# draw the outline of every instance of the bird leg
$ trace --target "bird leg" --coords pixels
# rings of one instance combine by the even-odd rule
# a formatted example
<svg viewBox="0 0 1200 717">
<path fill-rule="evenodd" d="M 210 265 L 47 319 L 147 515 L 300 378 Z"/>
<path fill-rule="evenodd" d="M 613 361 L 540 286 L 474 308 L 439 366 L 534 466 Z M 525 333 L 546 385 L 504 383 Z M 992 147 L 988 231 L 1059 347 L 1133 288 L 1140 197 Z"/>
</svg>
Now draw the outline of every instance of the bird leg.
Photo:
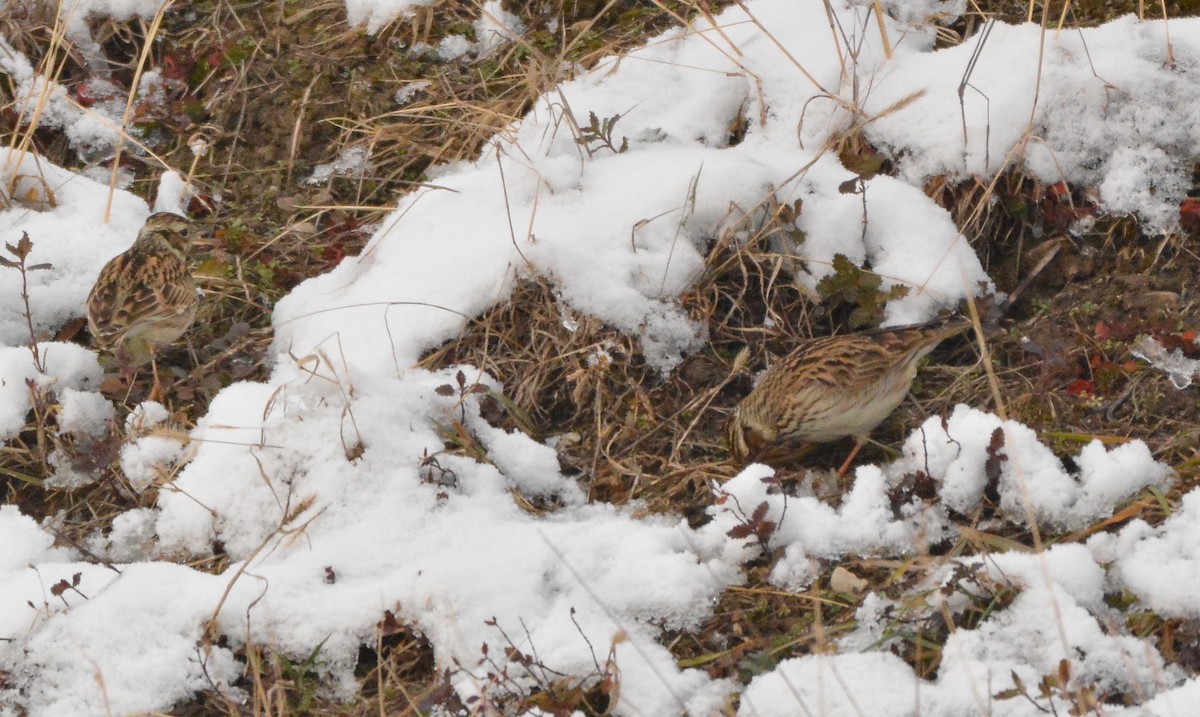
<svg viewBox="0 0 1200 717">
<path fill-rule="evenodd" d="M 861 448 L 867 440 L 865 437 L 855 437 L 855 445 L 837 472 L 837 476 L 839 479 L 843 477 L 849 468 L 852 462 Z"/>
<path fill-rule="evenodd" d="M 157 368 L 156 359 L 154 355 L 154 348 L 151 344 L 150 351 L 153 381 L 150 393 L 147 400 L 153 401 L 157 401 L 161 400 L 162 388 Z"/>
<path fill-rule="evenodd" d="M 125 382 L 125 395 L 122 401 L 127 406 L 134 387 L 134 380 L 136 373 L 136 368 L 128 372 L 122 370 L 121 375 Z"/>
<path fill-rule="evenodd" d="M 124 396 L 122 402 L 127 404 L 134 387 L 137 369 L 132 366 L 128 356 L 123 351 L 117 350 L 114 354 L 115 364 L 104 364 L 106 369 L 114 369 L 116 373 L 106 370 L 100 387 L 105 393 L 117 395 L 123 392 Z"/>
</svg>

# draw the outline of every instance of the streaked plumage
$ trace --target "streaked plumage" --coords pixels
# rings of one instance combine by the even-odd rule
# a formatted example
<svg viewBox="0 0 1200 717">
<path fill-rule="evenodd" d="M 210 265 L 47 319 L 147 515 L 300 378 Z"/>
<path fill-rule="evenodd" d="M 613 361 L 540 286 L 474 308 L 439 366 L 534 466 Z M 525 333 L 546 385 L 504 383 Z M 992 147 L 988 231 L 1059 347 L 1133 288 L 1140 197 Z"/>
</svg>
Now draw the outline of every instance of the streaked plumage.
<svg viewBox="0 0 1200 717">
<path fill-rule="evenodd" d="M 870 431 L 885 420 L 907 395 L 916 373 L 918 362 L 943 340 L 967 329 L 972 324 L 963 316 L 950 316 L 919 324 L 813 339 L 804 342 L 783 359 L 772 366 L 751 393 L 737 406 L 728 423 L 728 439 L 732 456 L 739 461 L 761 458 L 770 453 L 806 442 L 825 442 L 852 435 L 862 445 Z"/>
<path fill-rule="evenodd" d="M 198 304 L 198 299 L 188 259 L 193 230 L 188 219 L 169 213 L 158 213 L 149 217 L 131 248 L 109 261 L 103 268 L 87 299 L 88 324 L 96 346 L 116 353 L 125 367 L 132 368 L 152 361 L 156 348 L 172 343 L 185 333 L 194 320 Z"/>
</svg>

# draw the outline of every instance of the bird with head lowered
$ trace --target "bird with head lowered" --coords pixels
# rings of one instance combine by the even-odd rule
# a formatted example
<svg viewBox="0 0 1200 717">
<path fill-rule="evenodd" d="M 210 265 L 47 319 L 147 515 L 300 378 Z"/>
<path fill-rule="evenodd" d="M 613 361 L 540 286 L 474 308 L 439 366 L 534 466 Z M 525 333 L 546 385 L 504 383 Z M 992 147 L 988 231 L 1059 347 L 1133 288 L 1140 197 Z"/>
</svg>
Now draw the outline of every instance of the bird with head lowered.
<svg viewBox="0 0 1200 717">
<path fill-rule="evenodd" d="M 856 438 L 856 445 L 838 473 L 843 474 L 872 430 L 886 419 L 905 398 L 915 378 L 918 362 L 942 341 L 971 327 L 969 318 L 953 314 L 923 323 L 806 340 L 772 366 L 748 396 L 735 408 L 726 427 L 731 456 L 742 462 L 784 455 L 807 443 L 826 442 L 849 436 Z"/>
</svg>

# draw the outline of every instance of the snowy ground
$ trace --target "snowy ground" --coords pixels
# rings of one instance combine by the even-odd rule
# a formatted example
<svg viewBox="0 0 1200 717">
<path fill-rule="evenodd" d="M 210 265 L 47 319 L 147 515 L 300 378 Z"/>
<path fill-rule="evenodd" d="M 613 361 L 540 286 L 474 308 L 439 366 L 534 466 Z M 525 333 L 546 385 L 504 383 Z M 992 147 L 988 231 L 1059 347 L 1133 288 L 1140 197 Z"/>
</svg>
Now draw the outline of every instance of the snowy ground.
<svg viewBox="0 0 1200 717">
<path fill-rule="evenodd" d="M 275 308 L 275 365 L 269 382 L 229 385 L 184 442 L 152 427 L 166 414 L 147 405 L 135 416 L 121 462 L 133 485 L 145 487 L 185 461 L 155 508 L 128 512 L 88 546 L 93 558 L 54 545 L 53 534 L 10 506 L 0 513 L 0 714 L 81 715 L 165 710 L 201 689 L 221 689 L 237 700 L 235 646 L 249 640 L 304 658 L 321 642 L 322 668 L 349 695 L 357 653 L 387 609 L 429 638 L 442 665 L 475 665 L 486 643 L 498 657 L 506 634 L 558 671 L 586 675 L 612 648 L 621 674 L 619 715 L 719 714 L 731 693 L 742 692 L 740 715 L 1039 715 L 1024 699 L 994 700 L 1018 676 L 1031 687 L 1068 659 L 1074 683 L 1145 696 L 1141 707 L 1106 707 L 1108 715 L 1183 715 L 1200 694 L 1200 681 L 1167 666 L 1151 642 L 1134 637 L 1104 595 L 1123 590 L 1163 616 L 1200 617 L 1200 494 L 1191 493 L 1162 527 L 1140 523 L 1040 552 L 995 552 L 973 561 L 993 579 L 1021 586 L 1016 599 L 977 627 L 951 635 L 937 682 L 925 682 L 886 649 L 886 598 L 865 597 L 857 631 L 841 639 L 838 653 L 792 659 L 743 686 L 678 667 L 658 636 L 697 625 L 761 547 L 729 533 L 745 517 L 730 507 L 767 505 L 783 555 L 770 576 L 781 589 L 805 590 L 818 568 L 848 554 L 908 558 L 937 536 L 958 531 L 949 511 L 968 513 L 979 503 L 989 470 L 999 472 L 1001 520 L 1062 532 L 1089 525 L 1145 486 L 1167 487 L 1173 476 L 1139 443 L 1085 446 L 1070 474 L 1029 428 L 966 405 L 912 433 L 895 464 L 858 467 L 851 492 L 838 510 L 810 497 L 785 499 L 762 482 L 771 469 L 755 465 L 714 491 L 711 523 L 694 530 L 679 518 L 636 516 L 634 508 L 586 503 L 576 480 L 560 475 L 553 449 L 482 421 L 475 393 L 443 395 L 459 369 L 433 373 L 412 368 L 421 352 L 456 335 L 465 320 L 504 300 L 520 275 L 548 276 L 567 304 L 637 336 L 652 364 L 667 372 L 706 338 L 674 300 L 700 273 L 707 244 L 775 194 L 780 202 L 801 201 L 807 272 L 795 279 L 813 288 L 839 252 L 913 291 L 886 307 L 889 323 L 914 322 L 991 285 L 949 216 L 919 190 L 930 175 L 990 175 L 1012 160 L 1040 179 L 1097 186 L 1105 211 L 1136 213 L 1152 231 L 1171 227 L 1200 149 L 1196 124 L 1167 119 L 1200 116 L 1200 20 L 1170 22 L 1175 65 L 1167 68 L 1163 23 L 1119 19 L 1097 29 L 1053 35 L 1033 26 L 996 26 L 967 78 L 976 40 L 935 52 L 925 10 L 905 4 L 906 23 L 887 21 L 891 58 L 865 8 L 835 7 L 835 32 L 821 3 L 753 0 L 720 14 L 718 24 L 673 31 L 556 89 L 473 162 L 440 167 L 429 186 L 401 198 L 361 255 L 298 287 Z M 54 265 L 29 275 L 36 328 L 44 331 L 82 314 L 84 295 L 102 264 L 129 244 L 151 208 L 118 190 L 105 225 L 106 185 L 5 150 L 6 177 L 22 178 L 15 200 L 0 212 L 0 239 L 14 245 L 24 231 L 34 241 L 30 262 Z M 42 344 L 46 372 L 34 368 L 15 270 L 0 269 L 0 438 L 19 432 L 31 404 L 25 378 L 57 391 L 68 432 L 101 432 L 114 408 L 96 392 L 100 370 L 93 354 L 74 345 Z M 900 178 L 875 177 L 861 196 L 838 191 L 853 175 L 820 148 L 831 134 L 876 115 L 864 128 L 872 142 L 900 154 Z M 451 456 L 440 461 L 455 479 L 438 481 L 419 459 L 443 445 L 435 425 L 454 415 L 479 435 L 492 464 Z M 940 491 L 933 508 L 918 500 L 894 515 L 886 490 L 917 470 L 928 471 Z M 613 118 L 628 151 L 584 150 L 574 139 L 590 113 Z M 47 118 L 87 147 L 110 141 L 101 125 L 52 101 Z M 408 2 L 347 0 L 351 20 L 376 28 Z M 217 540 L 235 562 L 217 576 L 183 565 L 209 555 Z M 541 518 L 519 509 L 512 494 L 556 497 L 562 507 Z M 465 62 L 518 28 L 489 36 L 484 47 L 437 48 Z M 11 55 L 0 62 L 29 92 L 39 81 Z M 741 111 L 750 121 L 744 142 L 729 145 L 729 128 Z M 466 385 L 498 386 L 496 379 L 463 365 Z M 456 688 L 469 696 L 485 683 L 460 672 Z M 227 647 L 200 640 L 215 625 Z M 504 27 L 496 6 L 485 26 Z M 964 609 L 953 594 L 944 608 Z"/>
</svg>

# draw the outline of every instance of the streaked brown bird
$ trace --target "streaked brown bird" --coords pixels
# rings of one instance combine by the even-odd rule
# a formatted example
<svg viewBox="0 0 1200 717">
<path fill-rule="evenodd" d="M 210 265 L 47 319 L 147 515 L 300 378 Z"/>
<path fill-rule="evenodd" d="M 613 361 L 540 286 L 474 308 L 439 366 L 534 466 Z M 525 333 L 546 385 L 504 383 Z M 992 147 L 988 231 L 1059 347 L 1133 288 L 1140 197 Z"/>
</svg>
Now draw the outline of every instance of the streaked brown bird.
<svg viewBox="0 0 1200 717">
<path fill-rule="evenodd" d="M 807 340 L 768 370 L 759 383 L 731 414 L 727 428 L 731 455 L 741 463 L 799 449 L 800 444 L 826 442 L 852 435 L 857 443 L 838 473 L 844 473 L 872 430 L 890 415 L 909 393 L 920 360 L 942 341 L 967 329 L 972 323 L 965 316 L 953 315 L 922 323 Z"/>
<path fill-rule="evenodd" d="M 170 213 L 156 213 L 149 217 L 130 248 L 112 259 L 104 266 L 87 299 L 88 324 L 96 346 L 115 353 L 123 371 L 151 363 L 154 377 L 151 399 L 161 392 L 155 357 L 156 350 L 177 340 L 193 323 L 199 302 L 188 257 L 194 229 L 186 218 Z"/>
</svg>

